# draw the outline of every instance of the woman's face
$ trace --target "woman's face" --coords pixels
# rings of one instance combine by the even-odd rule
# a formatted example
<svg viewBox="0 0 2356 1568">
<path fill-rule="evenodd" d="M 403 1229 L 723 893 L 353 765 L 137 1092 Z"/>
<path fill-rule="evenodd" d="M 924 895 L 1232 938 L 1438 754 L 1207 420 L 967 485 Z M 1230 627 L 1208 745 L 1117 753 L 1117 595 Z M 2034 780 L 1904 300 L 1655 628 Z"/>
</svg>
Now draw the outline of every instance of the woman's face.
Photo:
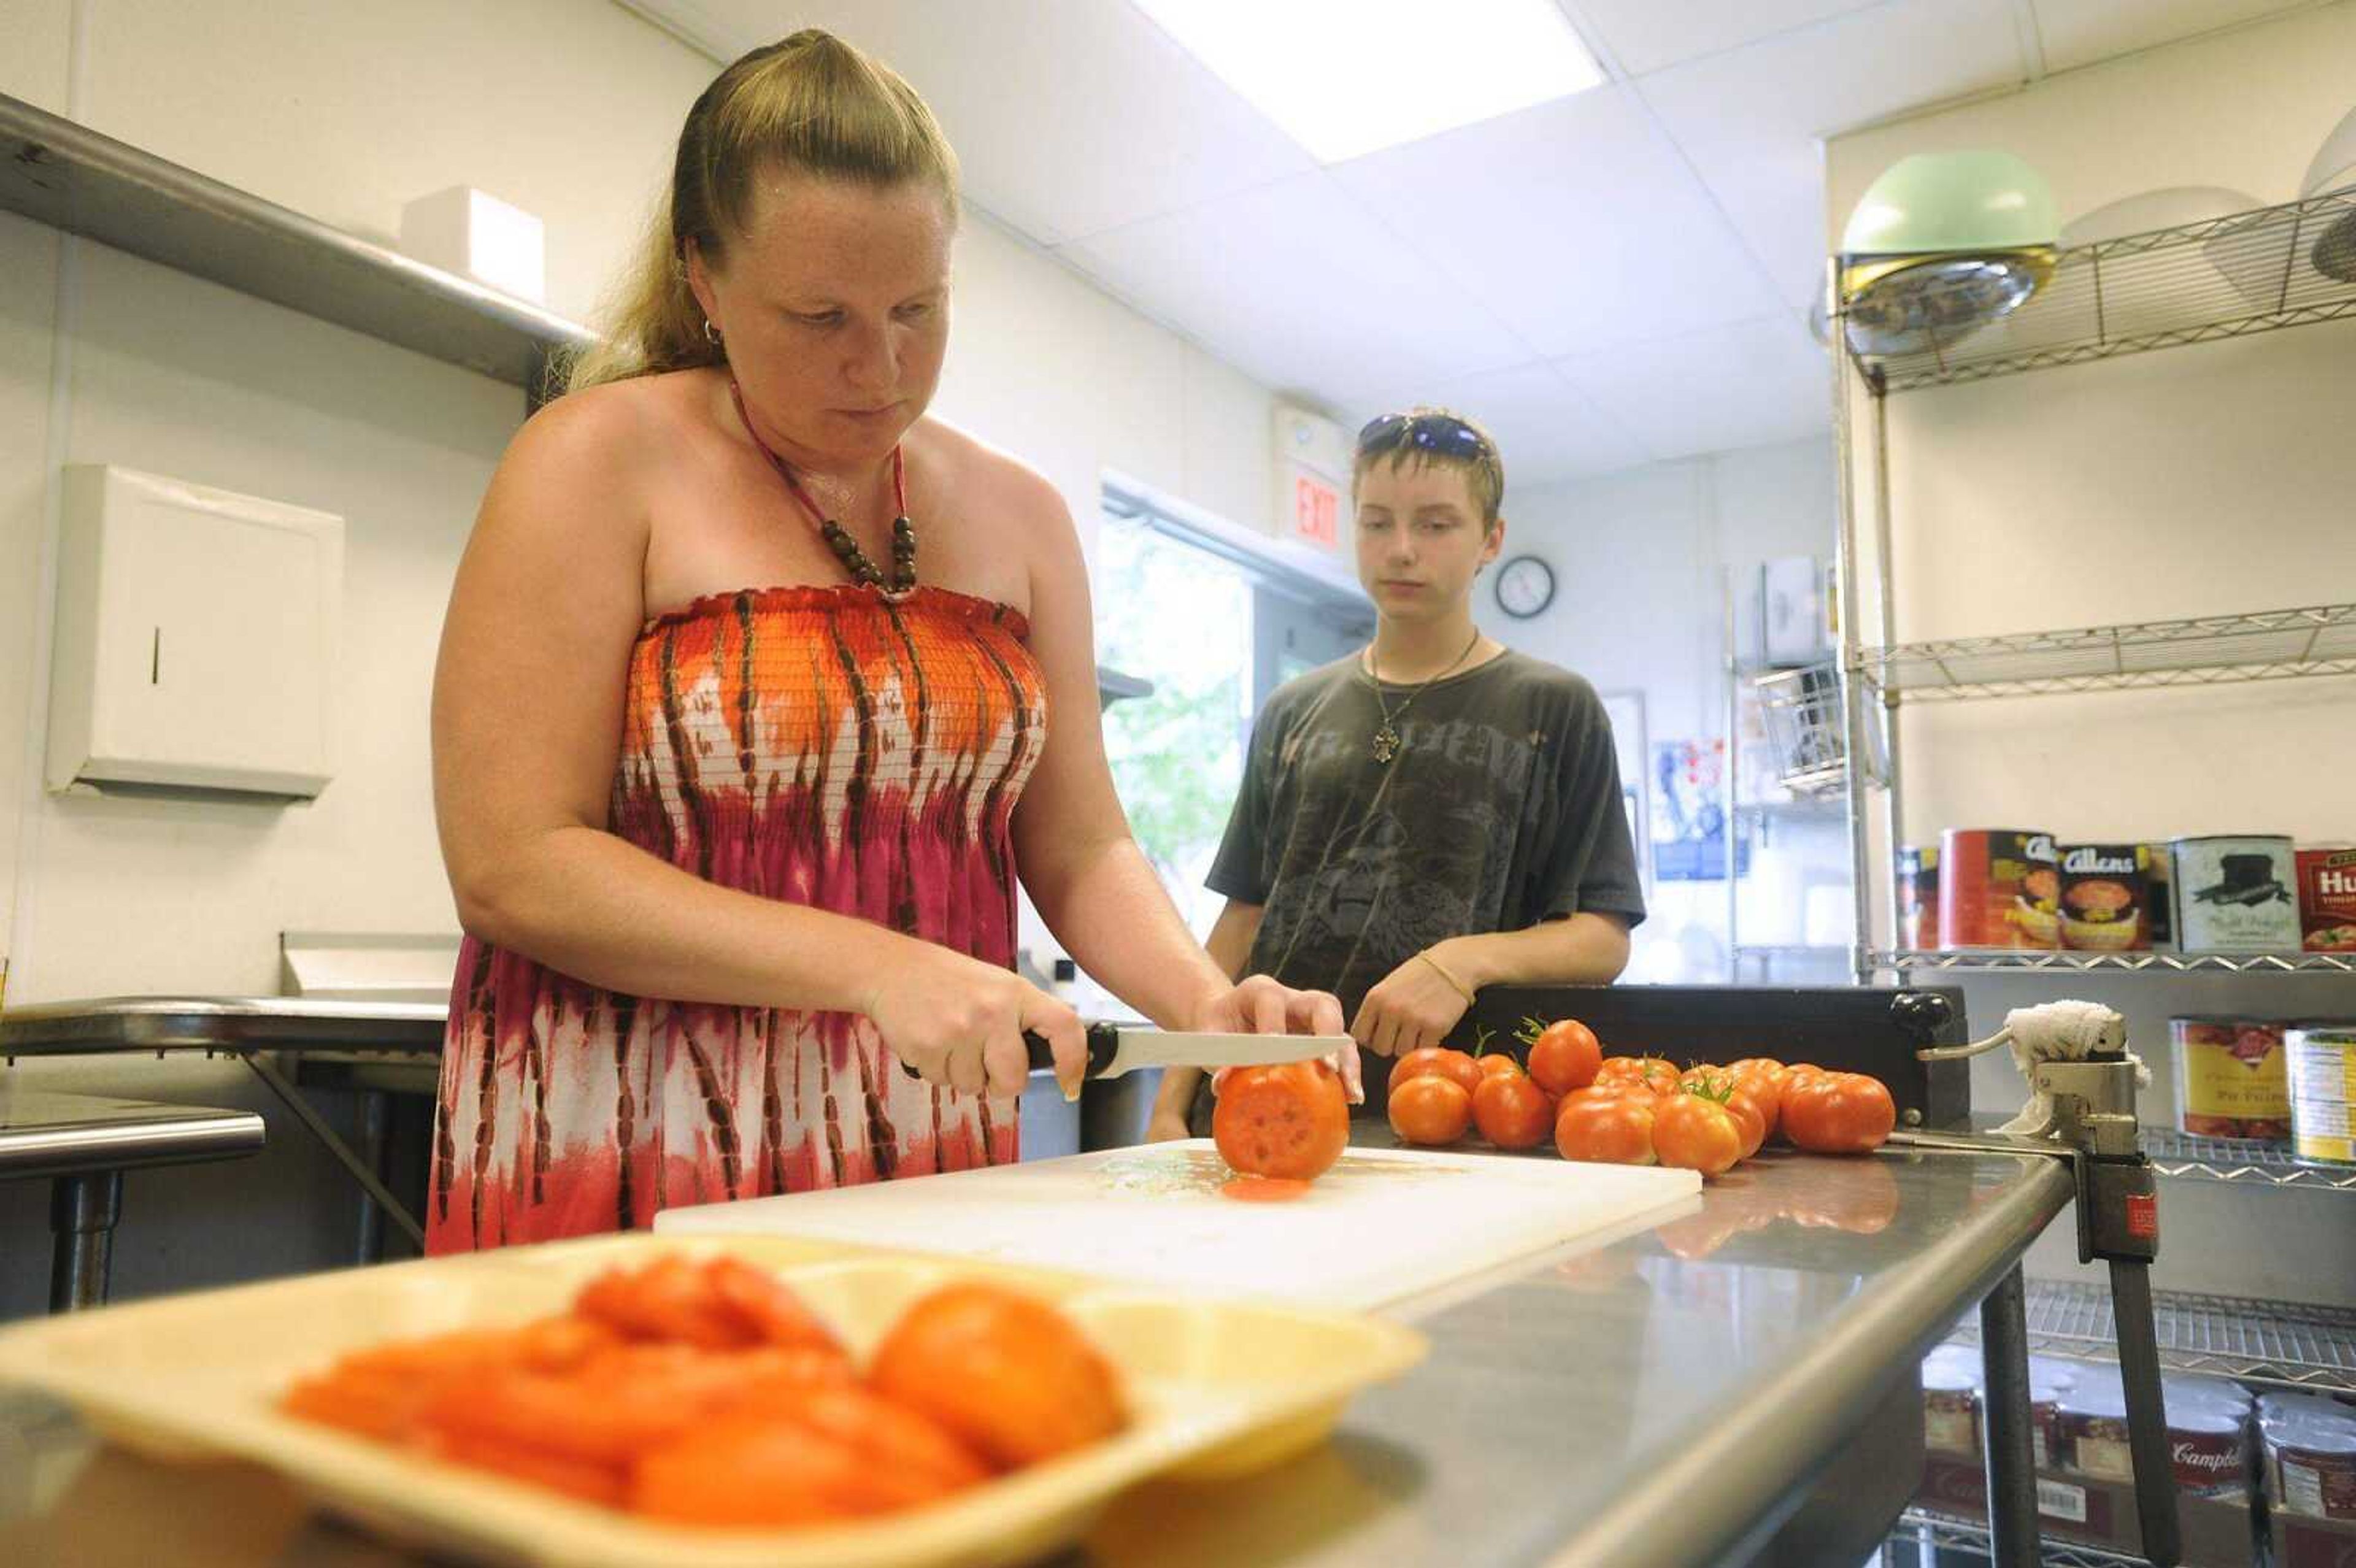
<svg viewBox="0 0 2356 1568">
<path fill-rule="evenodd" d="M 716 269 L 697 251 L 690 255 L 690 280 L 707 315 L 723 334 L 728 357 L 766 438 L 800 465 L 851 464 L 883 459 L 926 411 L 936 390 L 947 345 L 952 212 L 940 193 L 916 181 L 885 188 L 798 176 L 771 175 L 758 180 L 744 234 L 737 237 Z"/>
</svg>

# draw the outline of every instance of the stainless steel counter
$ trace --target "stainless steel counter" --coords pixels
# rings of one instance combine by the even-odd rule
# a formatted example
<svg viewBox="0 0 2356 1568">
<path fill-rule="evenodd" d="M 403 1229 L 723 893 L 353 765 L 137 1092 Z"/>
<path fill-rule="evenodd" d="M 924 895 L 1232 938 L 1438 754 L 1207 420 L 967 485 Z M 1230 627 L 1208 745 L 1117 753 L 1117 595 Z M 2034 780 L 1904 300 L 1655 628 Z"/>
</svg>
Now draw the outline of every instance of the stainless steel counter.
<svg viewBox="0 0 2356 1568">
<path fill-rule="evenodd" d="M 1890 1150 L 1859 1161 L 1771 1155 L 1711 1185 L 1699 1211 L 1626 1240 L 1537 1260 L 1402 1306 L 1434 1339 L 1431 1360 L 1400 1382 L 1361 1397 L 1331 1445 L 1270 1474 L 1211 1488 L 1149 1487 L 1115 1505 L 1074 1563 L 1358 1567 L 1373 1563 L 1681 1565 L 1747 1561 L 1770 1549 L 1780 1562 L 1842 1562 L 1833 1546 L 1768 1548 L 1779 1527 L 1805 1529 L 1811 1492 L 1839 1491 L 1868 1516 L 1911 1490 L 1922 1447 L 1912 1381 L 1918 1354 L 1990 1287 L 2072 1197 L 2065 1167 L 2037 1156 Z M 79 1439 L 55 1414 L 0 1402 L 0 1456 L 22 1442 L 58 1452 Z M 355 1547 L 338 1528 L 312 1520 L 253 1561 L 306 1561 Z M 198 1488 L 177 1488 L 176 1525 Z"/>
<path fill-rule="evenodd" d="M 447 1009 L 435 1004 L 335 1001 L 271 997 L 125 997 L 12 1007 L 0 1016 L 0 1058 L 198 1050 L 240 1055 L 258 1051 L 363 1051 L 439 1055 Z"/>
</svg>

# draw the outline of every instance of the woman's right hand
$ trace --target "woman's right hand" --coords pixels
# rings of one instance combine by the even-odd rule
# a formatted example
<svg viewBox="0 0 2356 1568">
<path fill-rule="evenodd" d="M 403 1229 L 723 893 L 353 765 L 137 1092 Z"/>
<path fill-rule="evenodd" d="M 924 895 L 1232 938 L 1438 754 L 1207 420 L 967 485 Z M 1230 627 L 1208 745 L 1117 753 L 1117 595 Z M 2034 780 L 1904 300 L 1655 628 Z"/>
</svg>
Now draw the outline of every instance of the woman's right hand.
<svg viewBox="0 0 2356 1568">
<path fill-rule="evenodd" d="M 928 942 L 909 938 L 901 961 L 886 965 L 862 1008 L 876 1027 L 885 1044 L 905 1067 L 928 1083 L 1001 1099 L 1020 1094 L 1031 1071 L 1023 1032 L 1033 1031 L 1047 1040 L 1054 1052 L 1055 1076 L 1067 1100 L 1077 1098 L 1087 1061 L 1083 1026 L 1073 1010 L 1017 975 Z"/>
</svg>

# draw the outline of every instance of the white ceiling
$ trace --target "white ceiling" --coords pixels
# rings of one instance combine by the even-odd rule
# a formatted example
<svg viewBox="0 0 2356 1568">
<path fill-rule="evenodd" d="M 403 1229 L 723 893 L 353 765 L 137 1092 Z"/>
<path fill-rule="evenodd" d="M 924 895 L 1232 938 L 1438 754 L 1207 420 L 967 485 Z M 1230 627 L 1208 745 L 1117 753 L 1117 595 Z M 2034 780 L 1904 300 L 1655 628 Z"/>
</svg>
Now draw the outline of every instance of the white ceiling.
<svg viewBox="0 0 2356 1568">
<path fill-rule="evenodd" d="M 888 60 L 925 93 L 960 153 L 969 200 L 1134 305 L 1263 382 L 1353 420 L 1408 401 L 1446 401 L 1490 422 L 1513 461 L 1517 487 L 1826 431 L 1830 398 L 1825 358 L 1804 325 L 1825 265 L 1820 138 L 1876 120 L 2290 8 L 2288 0 L 1558 0 L 1613 78 L 1602 89 L 1324 168 L 1122 0 L 624 0 L 723 59 L 805 25 L 824 26 Z"/>
</svg>

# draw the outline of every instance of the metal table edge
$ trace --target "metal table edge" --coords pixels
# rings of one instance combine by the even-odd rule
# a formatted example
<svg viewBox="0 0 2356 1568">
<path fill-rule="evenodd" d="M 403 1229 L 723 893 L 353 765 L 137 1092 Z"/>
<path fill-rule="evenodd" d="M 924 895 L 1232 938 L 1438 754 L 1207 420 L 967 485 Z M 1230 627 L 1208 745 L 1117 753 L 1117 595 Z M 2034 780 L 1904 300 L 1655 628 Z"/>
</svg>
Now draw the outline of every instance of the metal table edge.
<svg viewBox="0 0 2356 1568">
<path fill-rule="evenodd" d="M 1661 1464 L 1547 1559 L 1552 1565 L 1681 1565 L 1718 1562 L 1796 1499 L 1803 1484 L 1884 1392 L 1893 1370 L 1905 1370 L 1958 1316 L 1981 1299 L 2075 1196 L 2066 1161 L 2023 1153 L 2021 1178 L 1975 1210 L 1894 1281 L 1859 1297 L 1807 1352 L 1729 1405 L 1724 1419 Z M 1917 1151 L 1937 1157 L 1973 1157 L 1960 1151 Z M 1806 1467 L 1795 1475 L 1791 1460 L 1804 1455 Z"/>
<path fill-rule="evenodd" d="M 104 1054 L 118 1051 L 182 1050 L 225 1051 L 296 1049 L 311 1046 L 409 1052 L 440 1051 L 446 1025 L 446 1008 L 433 1003 L 371 1003 L 269 997 L 117 997 L 9 1008 L 0 1018 L 0 1057 Z"/>
</svg>

